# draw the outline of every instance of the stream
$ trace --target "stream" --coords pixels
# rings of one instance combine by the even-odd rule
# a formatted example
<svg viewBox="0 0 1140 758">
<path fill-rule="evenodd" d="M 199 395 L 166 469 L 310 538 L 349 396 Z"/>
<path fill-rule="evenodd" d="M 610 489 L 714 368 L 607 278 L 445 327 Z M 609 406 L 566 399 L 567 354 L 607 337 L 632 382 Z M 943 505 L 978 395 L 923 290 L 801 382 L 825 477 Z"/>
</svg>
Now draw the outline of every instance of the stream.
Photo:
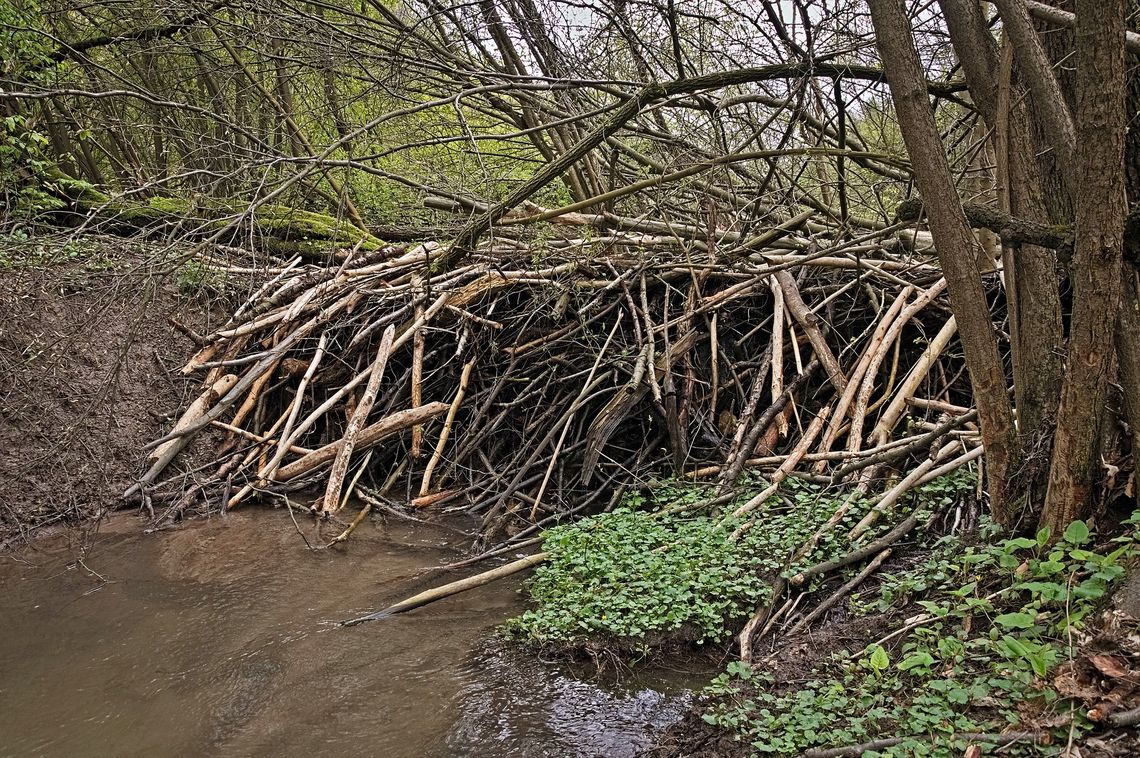
<svg viewBox="0 0 1140 758">
<path fill-rule="evenodd" d="M 145 535 L 135 517 L 119 515 L 102 524 L 78 563 L 77 534 L 58 534 L 14 553 L 0 554 L 0 756 L 406 756 L 619 757 L 634 755 L 682 713 L 711 672 L 640 672 L 611 685 L 580 679 L 566 669 L 494 641 L 494 627 L 523 608 L 513 577 L 384 621 L 344 629 L 336 623 L 465 574 L 422 571 L 463 557 L 471 541 L 456 528 L 411 523 L 363 524 L 342 549 L 309 552 L 285 513 L 251 510 Z"/>
</svg>

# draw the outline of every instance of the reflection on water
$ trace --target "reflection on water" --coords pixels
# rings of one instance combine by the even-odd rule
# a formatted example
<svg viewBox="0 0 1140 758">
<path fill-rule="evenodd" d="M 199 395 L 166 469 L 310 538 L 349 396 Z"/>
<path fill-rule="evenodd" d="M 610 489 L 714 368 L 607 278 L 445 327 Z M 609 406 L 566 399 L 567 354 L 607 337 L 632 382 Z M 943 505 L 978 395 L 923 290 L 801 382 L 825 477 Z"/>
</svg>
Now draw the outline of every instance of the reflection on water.
<svg viewBox="0 0 1140 758">
<path fill-rule="evenodd" d="M 240 511 L 226 518 L 153 535 L 138 534 L 138 525 L 123 516 L 105 527 L 81 567 L 68 564 L 72 554 L 65 546 L 40 545 L 17 556 L 0 556 L 0 756 L 68 756 L 245 755 L 284 756 L 614 756 L 633 755 L 655 732 L 678 717 L 688 701 L 681 681 L 605 688 L 576 679 L 553 666 L 485 641 L 494 626 L 521 608 L 512 583 L 493 584 L 382 622 L 341 629 L 334 624 L 454 576 L 413 578 L 420 569 L 459 558 L 468 541 L 451 530 L 398 523 L 359 530 L 343 551 L 308 552 L 290 522 L 278 513 Z"/>
</svg>

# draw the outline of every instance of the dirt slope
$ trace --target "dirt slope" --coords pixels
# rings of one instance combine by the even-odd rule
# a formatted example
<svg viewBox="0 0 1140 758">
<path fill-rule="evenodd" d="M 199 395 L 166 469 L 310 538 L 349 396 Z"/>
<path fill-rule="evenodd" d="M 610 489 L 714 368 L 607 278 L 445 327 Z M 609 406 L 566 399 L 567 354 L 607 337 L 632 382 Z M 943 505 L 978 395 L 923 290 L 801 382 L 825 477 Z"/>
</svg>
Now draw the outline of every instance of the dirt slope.
<svg viewBox="0 0 1140 758">
<path fill-rule="evenodd" d="M 211 320 L 209 293 L 188 276 L 176 250 L 109 238 L 85 238 L 75 242 L 0 239 L 0 480 L 7 490 L 0 500 L 0 547 L 47 523 L 79 522 L 115 505 L 119 494 L 139 471 L 142 445 L 156 436 L 193 397 L 196 388 L 175 374 L 195 345 L 168 322 L 171 317 L 197 330 L 207 329 Z"/>
</svg>

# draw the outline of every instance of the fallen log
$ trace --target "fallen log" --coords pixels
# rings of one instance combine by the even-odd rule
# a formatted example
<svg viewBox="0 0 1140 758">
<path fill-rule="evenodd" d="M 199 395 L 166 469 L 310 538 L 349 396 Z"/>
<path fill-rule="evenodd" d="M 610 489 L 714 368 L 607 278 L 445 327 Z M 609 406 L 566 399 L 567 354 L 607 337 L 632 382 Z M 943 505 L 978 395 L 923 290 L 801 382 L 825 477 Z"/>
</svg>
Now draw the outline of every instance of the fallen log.
<svg viewBox="0 0 1140 758">
<path fill-rule="evenodd" d="M 387 243 L 370 232 L 360 229 L 348 221 L 326 214 L 278 204 L 264 204 L 251 211 L 247 203 L 211 198 L 186 199 L 160 196 L 138 198 L 126 195 L 113 196 L 82 182 L 77 182 L 56 166 L 47 167 L 55 179 L 49 184 L 65 196 L 78 223 L 84 226 L 126 235 L 159 234 L 166 236 L 176 233 L 184 239 L 204 239 L 216 237 L 213 241 L 223 244 L 248 244 L 252 242 L 271 254 L 287 257 L 295 256 L 324 261 L 345 250 L 374 251 L 383 249 Z"/>
<path fill-rule="evenodd" d="M 987 229 L 997 234 L 1008 244 L 1027 244 L 1057 250 L 1067 250 L 1070 257 L 1072 248 L 1072 231 L 1068 226 L 1048 225 L 1010 215 L 991 205 L 967 202 L 962 205 L 968 221 L 972 227 Z M 921 199 L 913 198 L 900 203 L 896 210 L 895 217 L 896 221 L 919 221 L 924 213 Z"/>
</svg>

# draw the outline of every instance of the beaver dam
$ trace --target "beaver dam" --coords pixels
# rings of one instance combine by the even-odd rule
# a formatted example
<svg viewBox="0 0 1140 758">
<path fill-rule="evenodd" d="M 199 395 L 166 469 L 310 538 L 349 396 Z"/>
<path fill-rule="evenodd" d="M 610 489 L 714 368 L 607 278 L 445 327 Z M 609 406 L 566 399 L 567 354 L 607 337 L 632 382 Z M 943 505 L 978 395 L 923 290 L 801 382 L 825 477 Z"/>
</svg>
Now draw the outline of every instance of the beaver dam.
<svg viewBox="0 0 1140 758">
<path fill-rule="evenodd" d="M 196 337 L 201 349 L 180 370 L 203 388 L 170 432 L 148 444 L 151 465 L 123 497 L 140 499 L 160 522 L 195 512 L 233 509 L 256 501 L 328 516 L 341 514 L 349 497 L 365 505 L 331 541 L 342 541 L 370 510 L 399 506 L 478 515 L 485 542 L 503 546 L 531 541 L 544 528 L 581 514 L 612 508 L 627 494 L 669 477 L 707 484 L 706 508 L 738 501 L 730 511 L 739 518 L 760 516 L 788 477 L 882 495 L 873 516 L 887 512 L 909 489 L 978 459 L 982 451 L 969 402 L 968 379 L 951 346 L 956 326 L 944 303 L 945 282 L 928 254 L 909 251 L 893 238 L 893 255 L 880 233 L 823 247 L 777 229 L 773 247 L 743 255 L 679 255 L 669 239 L 627 234 L 557 240 L 540 250 L 531 244 L 495 244 L 444 275 L 430 273 L 435 244 L 346 252 L 332 265 L 305 264 L 299 257 L 264 271 L 267 280 L 221 329 Z M 224 434 L 213 463 L 185 472 L 171 465 L 185 446 L 206 430 Z M 882 482 L 901 470 L 907 473 L 883 491 Z"/>
<path fill-rule="evenodd" d="M 723 687 L 704 721 L 684 714 L 726 656 L 775 672 L 775 694 L 852 640 L 890 640 L 934 622 L 932 615 L 861 615 L 878 594 L 896 600 L 954 566 L 1006 561 L 947 540 L 976 533 L 982 514 L 976 488 L 982 445 L 937 261 L 900 227 L 823 247 L 780 229 L 762 253 L 680 255 L 674 240 L 631 233 L 485 244 L 465 263 L 442 275 L 431 272 L 440 244 L 342 250 L 329 264 L 297 258 L 253 266 L 234 249 L 193 255 L 221 281 L 242 281 L 248 293 L 208 332 L 176 323 L 193 347 L 179 370 L 191 389 L 123 497 L 147 517 L 149 537 L 117 519 L 92 542 L 64 549 L 46 544 L 4 569 L 9 617 L 16 625 L 0 654 L 11 677 L 4 701 L 43 690 L 32 681 L 108 678 L 150 705 L 142 709 L 99 706 L 109 694 L 89 682 L 74 699 L 22 697 L 10 709 L 14 754 L 56 755 L 108 739 L 107 724 L 132 736 L 116 749 L 144 754 L 176 743 L 150 740 L 138 719 L 169 723 L 183 749 L 223 754 L 379 745 L 390 755 L 596 755 L 633 755 L 658 740 L 655 756 L 747 754 L 718 719 L 734 718 Z M 1062 692 L 1103 709 L 1108 727 L 1131 715 L 1119 683 L 1135 650 L 1116 639 L 1137 609 L 1124 602 L 1090 643 L 1116 652 L 1078 657 Z M 650 578 L 689 594 L 671 595 L 655 621 L 652 609 L 598 623 L 576 593 L 618 597 Z M 1049 732 L 1039 722 L 1012 732 L 967 732 L 986 744 L 1039 744 Z M 587 662 L 587 681 L 538 663 L 530 649 L 535 638 L 542 656 Z M 492 581 L 550 562 L 528 585 L 533 603 L 520 603 L 513 584 Z M 686 612 L 719 592 L 731 598 L 713 621 Z M 108 642 L 140 649 L 146 662 L 129 675 Z M 696 674 L 639 673 L 646 657 Z M 338 730 L 309 725 L 313 696 Z M 525 646 L 487 639 L 512 615 L 509 629 Z M 617 687 L 589 682 L 598 668 L 619 674 Z M 151 621 L 131 632 L 121 621 L 143 611 Z M 241 629 L 215 640 L 215 618 Z M 594 609 L 603 619 L 632 600 Z M 558 626 L 567 614 L 590 633 Z M 349 632 L 343 621 L 382 620 Z M 395 614 L 450 597 L 410 617 Z M 47 656 L 36 640 L 68 650 Z M 553 597 L 571 609 L 548 611 Z"/>
<path fill-rule="evenodd" d="M 0 752 L 75 753 L 107 736 L 91 719 L 137 729 L 127 698 L 159 728 L 124 747 L 138 752 L 494 754 L 812 757 L 1140 754 L 1140 517 L 1136 463 L 1140 434 L 1140 10 L 1139 0 L 903 0 L 585 3 L 569 0 L 304 2 L 43 0 L 0 5 L 0 458 L 0 550 L 12 547 L 14 634 L 0 642 Z M 77 649 L 96 662 L 88 671 L 124 678 L 121 700 L 104 689 L 59 708 Z M 112 510 L 130 510 L 148 533 L 109 544 L 97 532 Z M 690 668 L 707 675 L 644 687 L 634 682 L 646 666 Z M 71 561 L 39 556 L 53 530 L 73 537 Z M 140 665 L 110 649 L 116 614 Z M 61 622 L 37 639 L 46 608 Z M 315 713 L 321 728 L 294 728 Z"/>
</svg>

